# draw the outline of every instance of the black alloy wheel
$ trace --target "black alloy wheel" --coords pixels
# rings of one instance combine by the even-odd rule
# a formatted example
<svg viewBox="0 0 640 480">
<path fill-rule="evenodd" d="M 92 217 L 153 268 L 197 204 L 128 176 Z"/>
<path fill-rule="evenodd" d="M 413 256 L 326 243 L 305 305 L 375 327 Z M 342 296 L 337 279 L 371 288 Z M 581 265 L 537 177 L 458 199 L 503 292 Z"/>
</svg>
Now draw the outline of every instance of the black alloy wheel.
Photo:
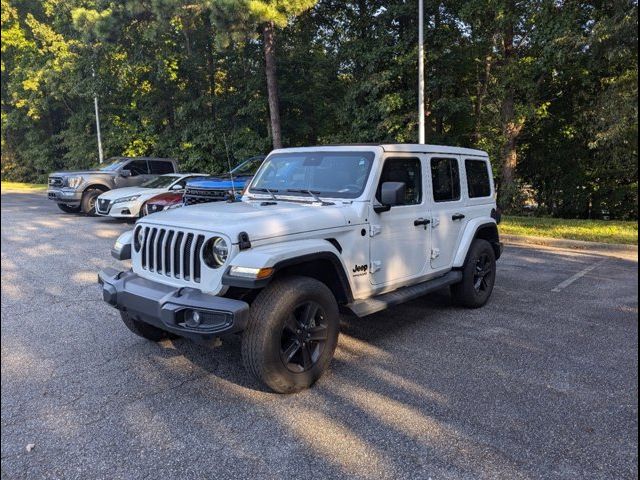
<svg viewBox="0 0 640 480">
<path fill-rule="evenodd" d="M 477 259 L 473 279 L 474 289 L 478 292 L 486 292 L 490 287 L 490 281 L 493 274 L 492 262 L 488 254 L 484 253 Z"/>
<path fill-rule="evenodd" d="M 328 337 L 328 327 L 324 310 L 319 304 L 313 301 L 308 301 L 296 307 L 288 318 L 283 328 L 281 339 L 280 356 L 283 363 L 288 370 L 295 373 L 305 372 L 311 369 L 323 353 Z"/>
</svg>

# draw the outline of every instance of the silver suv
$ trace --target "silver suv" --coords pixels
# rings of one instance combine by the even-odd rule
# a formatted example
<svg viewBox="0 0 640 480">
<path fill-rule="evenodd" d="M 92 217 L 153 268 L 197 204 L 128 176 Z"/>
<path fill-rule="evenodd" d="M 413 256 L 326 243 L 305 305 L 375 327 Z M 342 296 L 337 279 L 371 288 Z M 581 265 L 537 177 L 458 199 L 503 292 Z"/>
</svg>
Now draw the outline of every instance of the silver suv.
<svg viewBox="0 0 640 480">
<path fill-rule="evenodd" d="M 67 171 L 51 173 L 48 179 L 48 198 L 56 202 L 59 208 L 66 213 L 74 213 L 81 212 L 92 215 L 95 213 L 96 198 L 101 194 L 112 189 L 139 185 L 149 179 L 159 175 L 170 173 L 176 173 L 178 169 L 177 161 L 172 159 L 139 157 L 134 158 L 124 157 L 113 157 L 107 165 L 98 169 L 85 171 Z"/>
</svg>

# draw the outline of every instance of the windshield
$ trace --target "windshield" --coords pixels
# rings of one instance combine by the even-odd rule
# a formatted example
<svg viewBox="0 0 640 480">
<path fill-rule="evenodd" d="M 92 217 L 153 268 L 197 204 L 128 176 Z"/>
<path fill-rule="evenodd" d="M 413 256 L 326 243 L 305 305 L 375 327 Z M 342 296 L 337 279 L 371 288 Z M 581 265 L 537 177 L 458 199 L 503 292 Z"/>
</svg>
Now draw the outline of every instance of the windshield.
<svg viewBox="0 0 640 480">
<path fill-rule="evenodd" d="M 253 157 L 243 162 L 232 170 L 231 172 L 233 176 L 243 176 L 254 175 L 264 160 L 265 157 L 261 156 Z"/>
<path fill-rule="evenodd" d="M 141 187 L 146 188 L 164 188 L 168 187 L 177 180 L 180 176 L 174 176 L 170 175 L 166 176 L 163 175 L 152 179 L 145 182 L 141 184 Z"/>
<path fill-rule="evenodd" d="M 310 196 L 306 192 L 310 191 L 320 196 L 336 198 L 357 198 L 363 191 L 373 162 L 374 152 L 305 152 L 303 153 L 292 153 L 274 154 L 267 159 L 258 173 L 250 189 L 250 193 L 264 193 L 264 189 L 277 193 L 289 195 Z"/>
<path fill-rule="evenodd" d="M 114 171 L 118 169 L 121 165 L 127 161 L 128 160 L 119 159 L 115 159 L 117 160 L 114 160 L 110 163 L 100 168 L 101 171 Z"/>
</svg>

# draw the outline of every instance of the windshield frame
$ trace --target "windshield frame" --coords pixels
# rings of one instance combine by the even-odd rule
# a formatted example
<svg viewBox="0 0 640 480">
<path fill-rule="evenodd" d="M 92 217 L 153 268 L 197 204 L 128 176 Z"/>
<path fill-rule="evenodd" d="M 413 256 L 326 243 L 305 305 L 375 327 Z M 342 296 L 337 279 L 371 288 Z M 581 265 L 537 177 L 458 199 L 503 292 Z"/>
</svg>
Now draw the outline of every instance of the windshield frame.
<svg viewBox="0 0 640 480">
<path fill-rule="evenodd" d="M 260 199 L 264 197 L 272 198 L 272 195 L 264 191 L 256 191 L 255 188 L 269 188 L 276 196 L 278 200 L 291 200 L 316 203 L 317 199 L 303 188 L 299 188 L 294 185 L 289 185 L 282 189 L 275 187 L 255 185 L 260 180 L 264 170 L 268 167 L 273 159 L 294 158 L 302 156 L 341 157 L 350 156 L 363 158 L 369 162 L 365 176 L 359 191 L 353 193 L 330 191 L 323 191 L 312 188 L 312 192 L 320 199 L 330 199 L 338 201 L 353 201 L 362 197 L 365 192 L 370 181 L 372 172 L 378 156 L 376 150 L 364 149 L 326 150 L 321 148 L 305 150 L 281 151 L 273 153 L 265 158 L 245 192 Z M 290 189 L 300 189 L 300 192 L 287 191 Z"/>
</svg>

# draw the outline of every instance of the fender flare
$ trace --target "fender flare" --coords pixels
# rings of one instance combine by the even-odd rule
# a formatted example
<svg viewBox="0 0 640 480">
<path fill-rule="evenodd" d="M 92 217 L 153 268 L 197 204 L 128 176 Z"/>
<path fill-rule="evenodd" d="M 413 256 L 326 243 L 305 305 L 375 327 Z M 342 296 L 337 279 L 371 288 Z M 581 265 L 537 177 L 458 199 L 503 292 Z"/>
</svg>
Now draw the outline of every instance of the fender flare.
<svg viewBox="0 0 640 480">
<path fill-rule="evenodd" d="M 93 182 L 89 183 L 82 189 L 83 194 L 86 190 L 91 189 L 101 190 L 103 193 L 107 191 L 110 191 L 112 188 L 105 184 L 98 182 Z"/>
<path fill-rule="evenodd" d="M 352 298 L 352 286 L 346 273 L 346 266 L 340 253 L 331 241 L 323 239 L 308 239 L 291 241 L 256 247 L 241 252 L 232 259 L 225 271 L 222 278 L 222 284 L 226 286 L 254 289 L 264 288 L 278 272 L 286 268 L 319 260 L 331 262 L 337 274 L 339 282 L 347 298 Z M 268 278 L 257 280 L 231 276 L 230 271 L 233 266 L 238 266 L 254 268 L 274 268 L 274 273 Z"/>
<path fill-rule="evenodd" d="M 482 229 L 487 228 L 495 229 L 496 238 L 499 239 L 496 220 L 490 217 L 479 217 L 481 218 L 476 218 L 468 222 L 463 233 L 453 264 L 453 268 L 460 268 L 464 265 L 467 255 L 472 243 L 477 237 L 478 232 Z"/>
</svg>

